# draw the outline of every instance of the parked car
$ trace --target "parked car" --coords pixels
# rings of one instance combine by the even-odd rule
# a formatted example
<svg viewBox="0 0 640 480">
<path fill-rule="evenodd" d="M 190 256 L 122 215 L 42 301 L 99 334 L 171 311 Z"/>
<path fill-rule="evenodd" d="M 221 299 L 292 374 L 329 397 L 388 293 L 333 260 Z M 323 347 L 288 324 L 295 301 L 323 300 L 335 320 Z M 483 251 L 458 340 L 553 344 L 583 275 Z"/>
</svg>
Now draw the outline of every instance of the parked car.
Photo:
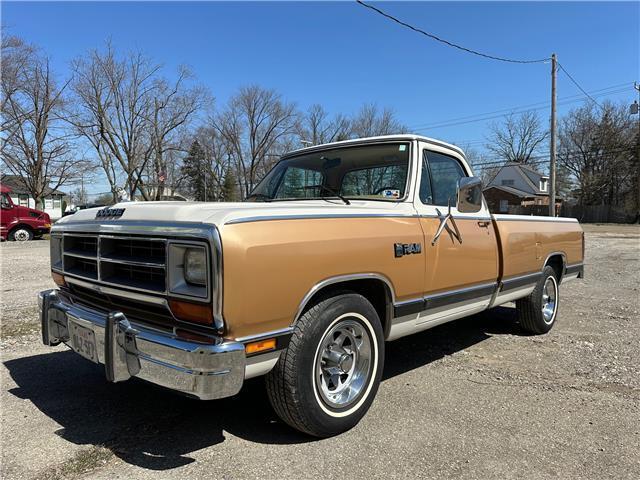
<svg viewBox="0 0 640 480">
<path fill-rule="evenodd" d="M 41 238 L 44 234 L 49 233 L 51 226 L 51 220 L 48 214 L 39 210 L 14 204 L 9 194 L 12 190 L 4 185 L 0 185 L 0 200 L 1 204 L 0 217 L 0 236 L 1 240 L 26 241 L 36 238 Z"/>
<path fill-rule="evenodd" d="M 48 346 L 63 342 L 85 358 L 105 366 L 107 380 L 117 382 L 136 377 L 204 400 L 236 395 L 246 379 L 265 375 L 268 394 L 275 411 L 286 423 L 308 434 L 326 438 L 355 426 L 369 408 L 377 392 L 384 366 L 386 342 L 515 300 L 521 327 L 532 334 L 545 334 L 556 324 L 561 283 L 583 275 L 584 236 L 576 219 L 490 215 L 482 195 L 482 187 L 458 147 L 420 136 L 402 135 L 353 140 L 303 149 L 287 154 L 274 166 L 244 203 L 178 203 L 174 202 L 122 203 L 106 208 L 80 211 L 54 225 L 51 244 L 52 275 L 59 288 L 40 293 L 43 340 Z"/>
</svg>

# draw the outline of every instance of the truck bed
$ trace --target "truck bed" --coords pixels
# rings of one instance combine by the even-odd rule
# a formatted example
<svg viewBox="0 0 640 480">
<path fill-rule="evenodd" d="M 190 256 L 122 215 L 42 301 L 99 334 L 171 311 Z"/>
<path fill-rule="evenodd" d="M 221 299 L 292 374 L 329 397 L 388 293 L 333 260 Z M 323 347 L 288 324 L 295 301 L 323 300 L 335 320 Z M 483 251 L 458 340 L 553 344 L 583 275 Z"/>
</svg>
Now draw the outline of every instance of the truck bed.
<svg viewBox="0 0 640 480">
<path fill-rule="evenodd" d="M 572 218 L 513 215 L 491 215 L 497 239 L 499 264 L 499 283 L 513 288 L 502 288 L 496 299 L 495 306 L 523 295 L 523 288 L 530 288 L 530 283 L 525 278 L 540 273 L 547 260 L 554 256 L 560 270 L 561 277 L 569 278 L 581 275 L 584 254 L 583 231 L 577 220 Z"/>
</svg>

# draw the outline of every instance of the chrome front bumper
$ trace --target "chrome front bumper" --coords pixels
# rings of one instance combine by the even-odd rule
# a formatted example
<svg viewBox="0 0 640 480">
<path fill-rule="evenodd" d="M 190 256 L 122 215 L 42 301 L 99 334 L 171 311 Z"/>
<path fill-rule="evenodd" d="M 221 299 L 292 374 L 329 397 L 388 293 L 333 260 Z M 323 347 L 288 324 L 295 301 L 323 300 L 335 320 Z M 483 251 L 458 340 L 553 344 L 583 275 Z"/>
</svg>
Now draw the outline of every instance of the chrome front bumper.
<svg viewBox="0 0 640 480">
<path fill-rule="evenodd" d="M 96 356 L 99 363 L 104 364 L 107 380 L 114 382 L 124 381 L 134 376 L 164 387 L 203 399 L 215 399 L 231 396 L 237 393 L 243 384 L 246 364 L 244 345 L 238 342 L 227 342 L 222 340 L 214 345 L 185 341 L 170 334 L 132 323 L 120 312 L 111 312 L 107 315 L 72 303 L 58 290 L 48 290 L 40 293 L 38 297 L 40 309 L 43 344 L 52 346 L 63 342 L 73 349 L 70 337 L 71 323 L 92 330 L 95 336 Z"/>
</svg>

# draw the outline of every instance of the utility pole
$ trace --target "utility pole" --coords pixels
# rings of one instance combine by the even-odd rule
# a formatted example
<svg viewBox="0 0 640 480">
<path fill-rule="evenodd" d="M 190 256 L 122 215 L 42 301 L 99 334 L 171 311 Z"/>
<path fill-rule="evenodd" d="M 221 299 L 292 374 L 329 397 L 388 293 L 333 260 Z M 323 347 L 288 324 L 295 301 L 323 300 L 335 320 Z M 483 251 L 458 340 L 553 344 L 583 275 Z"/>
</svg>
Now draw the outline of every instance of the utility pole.
<svg viewBox="0 0 640 480">
<path fill-rule="evenodd" d="M 634 89 L 638 91 L 638 98 L 631 107 L 631 114 L 638 114 L 638 131 L 636 141 L 636 160 L 638 160 L 640 156 L 640 90 L 640 84 L 634 81 Z M 636 209 L 637 207 L 636 216 L 637 216 L 636 221 L 640 223 L 640 164 L 637 167 L 637 177 L 636 192 L 637 198 Z"/>
<path fill-rule="evenodd" d="M 550 130 L 550 167 L 549 210 L 549 216 L 554 217 L 556 216 L 556 210 L 555 206 L 556 202 L 556 137 L 557 133 L 556 122 L 556 90 L 557 60 L 556 55 L 554 52 L 551 57 L 551 107 Z"/>
</svg>

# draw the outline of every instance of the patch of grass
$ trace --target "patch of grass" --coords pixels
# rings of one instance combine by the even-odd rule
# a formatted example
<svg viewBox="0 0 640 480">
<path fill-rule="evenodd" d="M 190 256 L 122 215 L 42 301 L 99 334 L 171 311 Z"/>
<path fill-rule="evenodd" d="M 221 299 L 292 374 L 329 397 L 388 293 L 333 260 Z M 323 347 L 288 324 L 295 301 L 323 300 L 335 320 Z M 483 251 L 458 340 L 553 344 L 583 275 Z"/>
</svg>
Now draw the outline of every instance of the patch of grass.
<svg viewBox="0 0 640 480">
<path fill-rule="evenodd" d="M 109 459 L 113 457 L 113 453 L 108 449 L 102 446 L 92 446 L 92 447 L 78 451 L 72 458 L 60 465 L 43 472 L 35 478 L 38 480 L 58 480 L 75 478 L 90 472 L 105 465 Z"/>
</svg>

